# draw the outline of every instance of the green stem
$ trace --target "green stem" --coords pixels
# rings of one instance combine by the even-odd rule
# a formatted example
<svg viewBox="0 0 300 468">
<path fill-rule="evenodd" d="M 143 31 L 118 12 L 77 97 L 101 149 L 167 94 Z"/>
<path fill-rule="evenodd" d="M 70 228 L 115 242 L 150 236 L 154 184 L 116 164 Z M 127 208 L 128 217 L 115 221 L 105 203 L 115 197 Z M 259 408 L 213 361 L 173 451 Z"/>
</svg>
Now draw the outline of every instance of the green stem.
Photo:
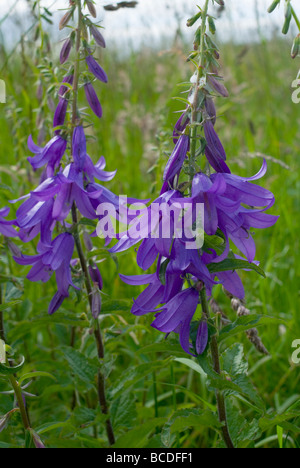
<svg viewBox="0 0 300 468">
<path fill-rule="evenodd" d="M 291 9 L 292 15 L 295 21 L 299 31 L 300 31 L 300 22 L 299 18 L 298 18 L 296 13 L 293 7 L 291 5 Z"/>
<path fill-rule="evenodd" d="M 91 314 L 92 314 L 92 289 L 88 269 L 79 234 L 77 224 L 78 224 L 77 211 L 75 204 L 73 204 L 72 211 L 73 223 L 75 227 L 73 234 L 82 270 L 84 275 L 86 288 L 88 297 Z M 99 402 L 103 415 L 109 415 L 109 409 L 105 392 L 105 376 L 99 368 L 97 376 L 97 389 Z M 104 346 L 98 319 L 93 319 L 93 326 L 94 336 L 97 348 L 97 353 L 101 365 L 104 358 Z M 106 420 L 106 431 L 110 446 L 115 443 L 115 439 L 112 424 L 109 416 Z"/>
<path fill-rule="evenodd" d="M 81 0 L 77 0 L 78 20 L 78 24 L 76 34 L 76 56 L 74 68 L 73 94 L 72 117 L 71 153 L 71 156 L 73 151 L 72 144 L 74 130 L 78 116 L 78 89 L 80 73 L 80 46 L 83 16 L 81 6 Z M 92 287 L 89 275 L 88 268 L 81 241 L 78 228 L 78 216 L 75 202 L 72 207 L 73 233 L 75 243 L 85 280 L 85 283 L 90 309 L 92 316 Z M 104 375 L 99 368 L 97 376 L 97 387 L 99 403 L 103 414 L 108 416 L 109 410 L 105 392 L 105 380 Z M 97 348 L 98 357 L 101 365 L 104 358 L 104 346 L 98 319 L 93 319 L 93 326 L 94 336 Z M 112 446 L 115 442 L 115 437 L 109 416 L 106 420 L 106 430 L 109 443 Z"/>
<path fill-rule="evenodd" d="M 30 425 L 29 420 L 23 399 L 22 394 L 21 388 L 13 375 L 9 375 L 9 379 L 15 393 L 19 408 L 23 425 L 25 430 L 29 430 L 30 429 Z"/>
<path fill-rule="evenodd" d="M 4 324 L 4 320 L 3 311 L 0 310 L 0 339 L 4 341 L 5 343 L 5 337 Z M 3 301 L 2 294 L 2 288 L 0 284 L 0 305 L 1 305 Z"/>
<path fill-rule="evenodd" d="M 158 415 L 158 404 L 157 389 L 157 385 L 156 374 L 154 371 L 152 375 L 153 377 L 153 392 L 154 396 L 155 410 L 155 416 L 157 419 Z"/>
<path fill-rule="evenodd" d="M 226 412 L 226 407 L 225 400 L 223 392 L 216 390 L 216 397 L 218 410 L 219 420 L 222 425 L 222 432 L 223 438 L 227 448 L 235 448 L 231 439 L 228 426 Z M 211 339 L 210 346 L 213 363 L 213 367 L 215 372 L 220 375 L 221 373 L 221 369 L 219 353 L 218 342 L 215 334 Z M 208 320 L 209 317 L 209 310 L 205 288 L 203 287 L 200 292 L 200 296 L 203 313 Z"/>
<path fill-rule="evenodd" d="M 205 59 L 205 52 L 204 43 L 206 28 L 206 21 L 208 10 L 209 0 L 205 0 L 205 3 L 202 14 L 201 37 L 199 52 L 199 60 L 197 73 L 197 77 L 195 85 L 195 92 L 193 101 L 192 105 L 191 120 L 191 131 L 190 138 L 191 136 L 190 157 L 190 162 L 189 172 L 190 182 L 193 178 L 193 166 L 195 162 L 196 153 L 197 137 L 197 124 L 198 104 L 198 100 L 200 81 L 203 71 L 203 67 Z"/>
</svg>

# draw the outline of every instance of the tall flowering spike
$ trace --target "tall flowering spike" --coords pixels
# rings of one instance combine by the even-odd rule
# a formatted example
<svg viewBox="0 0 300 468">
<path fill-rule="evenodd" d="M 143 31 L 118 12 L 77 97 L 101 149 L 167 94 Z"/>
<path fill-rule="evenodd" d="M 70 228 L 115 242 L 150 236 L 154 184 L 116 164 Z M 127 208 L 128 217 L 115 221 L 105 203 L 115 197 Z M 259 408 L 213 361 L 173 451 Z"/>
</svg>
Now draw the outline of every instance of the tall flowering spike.
<svg viewBox="0 0 300 468">
<path fill-rule="evenodd" d="M 156 314 L 152 326 L 167 334 L 171 332 L 179 333 L 180 344 L 187 353 L 203 354 L 209 342 L 208 313 L 205 306 L 206 295 L 212 295 L 214 286 L 220 283 L 232 295 L 241 299 L 245 296 L 244 287 L 235 266 L 247 270 L 255 260 L 256 249 L 252 230 L 266 228 L 275 224 L 279 217 L 265 213 L 274 203 L 274 194 L 252 182 L 265 175 L 267 167 L 265 161 L 260 171 L 254 177 L 244 178 L 232 174 L 227 161 L 226 152 L 217 133 L 217 115 L 214 99 L 215 93 L 225 98 L 229 95 L 217 67 L 219 52 L 206 31 L 207 15 L 209 1 L 205 0 L 205 7 L 188 22 L 190 27 L 200 19 L 203 23 L 196 31 L 194 43 L 195 49 L 191 54 L 194 63 L 198 61 L 188 94 L 188 105 L 174 126 L 173 137 L 174 147 L 164 170 L 160 195 L 138 218 L 139 235 L 134 237 L 134 223 L 110 251 L 121 252 L 141 241 L 137 251 L 137 264 L 145 272 L 155 264 L 156 274 L 143 273 L 140 277 L 120 276 L 124 282 L 135 285 L 149 284 L 134 301 L 132 311 L 134 315 Z M 196 338 L 191 339 L 191 324 L 201 297 L 203 315 L 198 324 Z M 179 231 L 178 214 L 189 221 L 188 230 Z M 200 232 L 204 233 L 204 244 L 197 245 L 197 224 L 201 220 Z M 157 216 L 154 231 L 151 221 L 154 212 Z M 163 235 L 165 225 L 171 226 L 167 236 Z M 210 29 L 214 32 L 215 28 L 210 17 Z M 202 206 L 203 210 L 199 215 L 198 206 Z M 236 249 L 236 253 L 231 250 L 232 246 Z M 193 341 L 195 349 L 191 348 Z M 194 241 L 191 246 L 190 239 Z"/>
<path fill-rule="evenodd" d="M 76 53 L 75 62 L 64 77 L 58 91 L 58 104 L 54 111 L 53 124 L 53 137 L 43 146 L 35 144 L 31 135 L 28 139 L 28 147 L 33 156 L 27 158 L 35 172 L 43 168 L 39 185 L 28 194 L 15 201 L 23 203 L 17 209 L 15 221 L 6 221 L 5 217 L 9 214 L 9 209 L 0 210 L 0 233 L 10 237 L 18 236 L 25 244 L 39 237 L 37 256 L 28 256 L 16 251 L 15 260 L 19 265 L 33 265 L 27 277 L 31 281 L 47 282 L 55 271 L 57 281 L 57 291 L 49 304 L 49 313 L 53 314 L 68 296 L 70 287 L 75 288 L 71 273 L 72 258 L 74 247 L 74 239 L 71 233 L 79 229 L 73 215 L 74 208 L 83 217 L 96 221 L 102 217 L 96 213 L 100 203 L 112 203 L 119 208 L 119 198 L 97 182 L 111 181 L 117 171 L 109 172 L 105 171 L 105 159 L 103 155 L 95 164 L 87 153 L 87 145 L 85 131 L 85 114 L 78 108 L 78 94 L 81 89 L 81 57 L 86 56 L 86 64 L 90 72 L 102 82 L 107 82 L 107 75 L 92 55 L 91 48 L 84 34 L 85 28 L 90 27 L 96 41 L 105 47 L 104 38 L 88 17 L 82 14 L 80 5 L 71 1 L 69 11 L 65 14 L 61 22 L 61 28 L 66 26 L 77 9 L 80 27 L 73 30 L 63 44 L 60 55 L 60 64 L 65 64 L 70 58 L 72 53 Z M 84 85 L 86 95 L 91 108 L 98 117 L 102 117 L 102 108 L 91 82 Z M 98 293 L 103 287 L 103 281 L 98 267 L 94 264 L 89 267 L 89 279 Z M 93 297 L 93 314 L 96 319 L 101 310 L 101 297 L 96 292 Z M 72 103 L 72 113 L 67 112 L 70 100 Z M 92 233 L 88 233 L 90 244 Z M 55 237 L 57 230 L 62 233 Z M 72 214 L 73 227 L 70 224 Z"/>
</svg>

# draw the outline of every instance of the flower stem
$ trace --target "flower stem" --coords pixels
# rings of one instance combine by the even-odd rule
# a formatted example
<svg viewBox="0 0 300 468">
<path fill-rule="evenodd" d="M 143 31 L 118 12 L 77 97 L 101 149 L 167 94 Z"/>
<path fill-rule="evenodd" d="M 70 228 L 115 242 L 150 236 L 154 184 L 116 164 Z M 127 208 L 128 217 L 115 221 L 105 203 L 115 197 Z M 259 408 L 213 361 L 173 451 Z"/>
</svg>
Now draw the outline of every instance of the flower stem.
<svg viewBox="0 0 300 468">
<path fill-rule="evenodd" d="M 22 395 L 21 387 L 19 385 L 17 381 L 13 375 L 9 375 L 9 379 L 15 393 L 15 394 L 20 412 L 23 425 L 25 430 L 29 430 L 30 428 L 30 424 L 29 420 L 25 406 Z"/>
<path fill-rule="evenodd" d="M 0 339 L 4 341 L 5 343 L 5 338 L 4 323 L 4 319 L 3 312 L 4 311 L 0 310 Z M 3 301 L 2 296 L 2 288 L 0 284 L 0 305 L 1 305 Z"/>
<path fill-rule="evenodd" d="M 76 33 L 76 56 L 74 68 L 73 94 L 72 117 L 71 153 L 73 152 L 72 143 L 74 129 L 76 125 L 76 121 L 78 116 L 78 88 L 80 73 L 80 46 L 82 26 L 83 25 L 82 21 L 83 17 L 82 13 L 81 0 L 77 0 L 78 22 Z M 84 275 L 86 288 L 91 314 L 92 316 L 92 287 L 89 275 L 88 268 L 81 241 L 78 228 L 78 217 L 76 204 L 74 203 L 72 207 L 72 218 L 74 227 L 73 234 L 82 270 Z M 105 392 L 105 378 L 100 368 L 97 375 L 97 387 L 99 403 L 103 414 L 108 416 L 109 410 Z M 104 358 L 104 350 L 103 341 L 98 319 L 92 318 L 94 335 L 97 348 L 98 357 L 101 365 Z M 115 442 L 115 437 L 109 416 L 106 420 L 106 430 L 109 443 L 112 446 Z"/>
<path fill-rule="evenodd" d="M 291 7 L 291 9 L 292 15 L 295 21 L 299 31 L 300 31 L 300 21 L 293 7 Z"/>
<path fill-rule="evenodd" d="M 235 448 L 230 435 L 227 421 L 225 400 L 223 392 L 216 390 L 216 396 L 219 418 L 219 420 L 222 425 L 222 432 L 223 438 L 227 448 Z M 213 363 L 213 367 L 215 372 L 220 375 L 221 374 L 221 370 L 219 353 L 218 342 L 215 334 L 211 339 L 210 346 Z M 209 318 L 209 310 L 205 288 L 204 286 L 200 292 L 200 296 L 202 308 L 204 314 L 207 319 Z"/>
<path fill-rule="evenodd" d="M 190 138 L 191 136 L 190 157 L 190 166 L 189 170 L 190 182 L 193 178 L 193 166 L 195 162 L 197 139 L 197 127 L 198 101 L 199 90 L 200 84 L 200 80 L 202 76 L 205 58 L 204 41 L 206 29 L 206 21 L 209 3 L 209 0 L 205 0 L 205 3 L 202 14 L 201 34 L 201 38 L 199 50 L 199 60 L 197 72 L 197 77 L 195 85 L 195 91 L 193 101 L 191 107 L 192 107 L 191 118 L 191 131 Z"/>
<path fill-rule="evenodd" d="M 74 204 L 72 208 L 72 213 L 73 223 L 75 227 L 73 234 L 82 270 L 84 275 L 86 288 L 89 302 L 90 309 L 92 315 L 92 289 L 87 264 L 77 226 L 78 221 L 76 205 Z M 100 368 L 97 375 L 97 387 L 99 403 L 103 414 L 108 416 L 109 410 L 105 392 L 105 378 Z M 93 319 L 93 328 L 95 340 L 97 348 L 97 353 L 101 365 L 104 358 L 104 346 L 98 319 Z M 106 431 L 110 446 L 115 443 L 115 439 L 112 424 L 109 416 L 106 420 Z"/>
</svg>

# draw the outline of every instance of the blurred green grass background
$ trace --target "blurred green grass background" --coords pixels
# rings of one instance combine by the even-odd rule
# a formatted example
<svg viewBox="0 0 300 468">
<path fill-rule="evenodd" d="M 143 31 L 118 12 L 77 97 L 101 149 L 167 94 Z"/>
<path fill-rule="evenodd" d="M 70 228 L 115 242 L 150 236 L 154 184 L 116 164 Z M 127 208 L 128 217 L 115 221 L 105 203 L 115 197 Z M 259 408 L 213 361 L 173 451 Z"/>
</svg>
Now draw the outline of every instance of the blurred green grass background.
<svg viewBox="0 0 300 468">
<path fill-rule="evenodd" d="M 268 163 L 268 174 L 259 182 L 275 194 L 276 201 L 271 213 L 281 215 L 277 224 L 264 232 L 256 231 L 257 257 L 267 274 L 266 280 L 249 271 L 242 274 L 246 292 L 246 306 L 254 313 L 271 315 L 285 320 L 285 325 L 274 324 L 260 328 L 260 335 L 271 356 L 262 358 L 243 335 L 239 336 L 244 344 L 250 364 L 251 378 L 268 407 L 280 412 L 300 399 L 300 368 L 291 363 L 292 341 L 300 338 L 299 297 L 299 209 L 300 176 L 299 161 L 300 139 L 300 105 L 293 104 L 291 84 L 297 73 L 297 62 L 290 59 L 290 44 L 277 38 L 255 44 L 237 45 L 229 42 L 221 45 L 222 72 L 230 94 L 228 99 L 217 98 L 218 119 L 216 126 L 233 172 L 241 176 L 252 175 L 259 170 L 264 154 Z M 98 87 L 104 111 L 101 121 L 94 119 L 88 151 L 95 162 L 102 154 L 106 158 L 108 170 L 118 169 L 116 177 L 107 186 L 116 193 L 141 198 L 155 197 L 159 191 L 162 172 L 169 153 L 172 149 L 171 136 L 180 106 L 172 98 L 181 92 L 177 84 L 189 79 L 191 72 L 190 65 L 184 61 L 190 48 L 177 37 L 170 49 L 161 46 L 160 50 L 144 48 L 121 59 L 119 51 L 107 50 L 101 53 L 101 62 L 109 77 L 109 83 Z M 0 104 L 0 160 L 1 206 L 7 205 L 9 200 L 28 192 L 28 183 L 33 187 L 38 178 L 31 174 L 26 159 L 30 155 L 25 143 L 30 132 L 37 140 L 36 116 L 39 105 L 36 96 L 38 70 L 26 44 L 23 49 L 18 49 L 6 64 L 1 77 L 7 84 L 7 105 Z M 46 390 L 37 381 L 35 390 L 42 393 L 37 402 L 30 402 L 33 418 L 46 422 L 56 403 L 56 417 L 65 418 L 69 411 L 61 394 L 63 386 L 70 394 L 69 382 L 64 376 L 64 361 L 57 362 L 57 347 L 61 341 L 67 343 L 70 337 L 65 328 L 48 323 L 43 329 L 19 327 L 16 340 L 14 335 L 18 322 L 30 323 L 35 317 L 46 314 L 48 299 L 54 292 L 54 280 L 47 286 L 25 282 L 24 304 L 5 312 L 5 324 L 9 338 L 26 356 L 32 368 L 55 368 L 60 387 L 54 385 Z M 127 312 L 120 313 L 121 319 L 105 317 L 103 323 L 106 333 L 107 353 L 118 354 L 114 359 L 111 380 L 115 382 L 122 371 L 149 359 L 136 353 L 143 345 L 162 340 L 160 335 L 149 327 L 150 317 L 134 318 Z M 138 274 L 134 250 L 118 256 L 118 266 L 108 257 L 102 264 L 105 294 L 112 299 L 131 299 L 139 289 L 123 285 L 117 273 Z M 174 363 L 175 381 L 209 401 L 213 401 L 199 377 L 179 363 Z M 188 446 L 212 446 L 212 433 L 205 429 L 192 434 L 192 438 L 181 441 Z M 141 410 L 145 384 L 153 398 L 152 379 L 136 388 L 140 421 L 154 411 L 150 405 Z M 168 394 L 169 370 L 161 369 L 156 376 L 158 395 Z M 64 305 L 63 309 L 77 313 L 86 312 L 73 295 Z M 229 301 L 217 288 L 215 295 L 226 312 L 233 318 Z M 172 395 L 167 395 L 158 408 L 161 416 L 167 414 L 172 404 Z M 2 433 L 1 440 L 8 442 L 17 438 L 12 434 Z M 178 403 L 187 405 L 192 402 L 179 392 Z M 0 413 L 6 409 L 7 402 L 0 398 Z M 12 265 L 15 276 L 23 275 L 18 266 Z M 261 444 L 267 447 L 277 446 L 272 439 Z M 1 63 L 5 63 L 7 53 L 2 49 L 0 57 Z M 4 269 L 9 268 L 3 254 L 0 260 Z M 96 238 L 95 245 L 101 250 L 102 242 Z M 52 69 L 57 65 L 57 58 L 54 54 Z M 33 252 L 33 246 L 28 245 L 25 252 Z M 81 91 L 82 107 L 86 103 Z"/>
</svg>

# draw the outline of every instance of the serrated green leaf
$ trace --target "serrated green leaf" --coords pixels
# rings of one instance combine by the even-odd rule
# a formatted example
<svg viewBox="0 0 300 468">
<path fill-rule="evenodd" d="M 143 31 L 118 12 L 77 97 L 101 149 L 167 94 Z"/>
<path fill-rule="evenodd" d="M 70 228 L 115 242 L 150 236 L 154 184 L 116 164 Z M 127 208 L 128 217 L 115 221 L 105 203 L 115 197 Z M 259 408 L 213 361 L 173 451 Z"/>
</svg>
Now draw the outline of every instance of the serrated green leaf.
<svg viewBox="0 0 300 468">
<path fill-rule="evenodd" d="M 62 351 L 65 357 L 68 362 L 71 369 L 74 374 L 79 377 L 79 379 L 88 384 L 93 384 L 98 371 L 98 368 L 86 358 L 86 356 L 79 351 L 73 348 L 69 347 L 62 347 Z"/>
<path fill-rule="evenodd" d="M 125 392 L 113 401 L 110 409 L 110 413 L 112 424 L 114 430 L 121 430 L 125 428 L 130 428 L 134 426 L 134 422 L 137 416 L 136 407 L 134 398 L 133 394 Z"/>
<path fill-rule="evenodd" d="M 172 439 L 172 434 L 185 431 L 191 427 L 196 428 L 212 428 L 217 429 L 221 428 L 221 424 L 218 420 L 216 415 L 209 411 L 204 411 L 201 409 L 183 409 L 175 412 L 164 426 L 162 430 L 161 438 L 163 443 L 166 447 L 171 447 L 173 438 Z"/>
<path fill-rule="evenodd" d="M 223 360 L 223 367 L 226 372 L 230 375 L 235 376 L 241 374 L 245 374 L 248 369 L 248 364 L 244 357 L 244 352 L 242 344 L 236 344 L 228 348 L 222 356 Z"/>
</svg>

